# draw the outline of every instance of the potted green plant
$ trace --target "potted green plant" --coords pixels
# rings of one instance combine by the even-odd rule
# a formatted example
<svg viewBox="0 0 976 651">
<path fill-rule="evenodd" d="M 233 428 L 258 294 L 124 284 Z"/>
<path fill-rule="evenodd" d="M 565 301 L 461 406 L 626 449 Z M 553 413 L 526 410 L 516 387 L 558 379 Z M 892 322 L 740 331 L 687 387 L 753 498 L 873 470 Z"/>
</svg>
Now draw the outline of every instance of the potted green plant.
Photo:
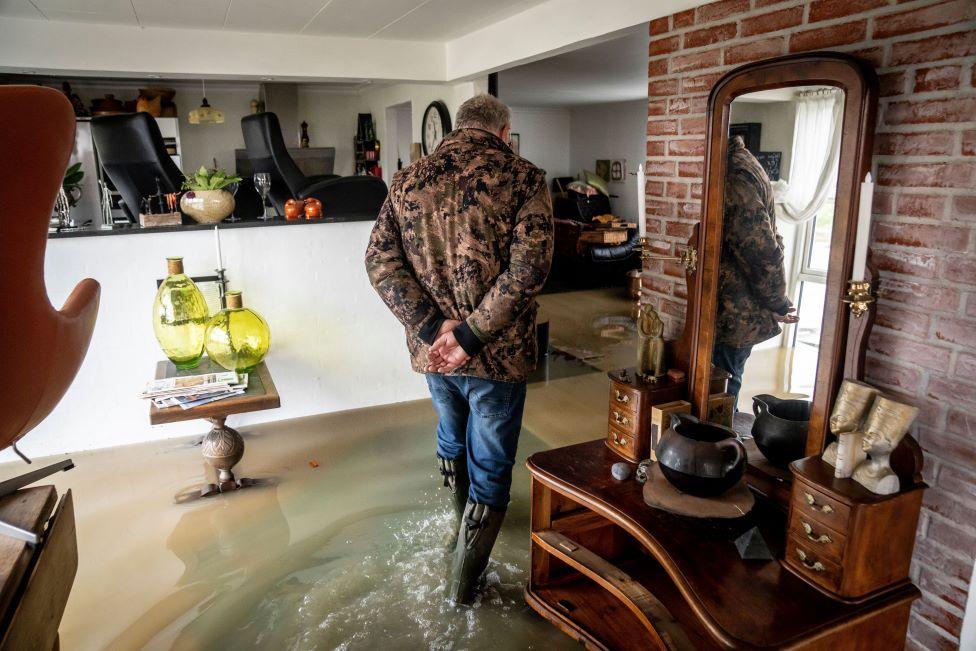
<svg viewBox="0 0 976 651">
<path fill-rule="evenodd" d="M 81 169 L 82 163 L 78 162 L 67 168 L 63 179 L 62 186 L 68 199 L 69 205 L 72 207 L 76 206 L 82 195 L 82 188 L 81 183 L 86 173 Z"/>
<path fill-rule="evenodd" d="M 242 181 L 240 176 L 230 176 L 226 170 L 217 168 L 211 169 L 202 166 L 195 174 L 188 175 L 182 186 L 184 193 L 179 204 L 182 211 L 198 222 L 207 224 L 220 222 L 232 213 L 235 207 L 234 195 L 225 188 Z"/>
</svg>

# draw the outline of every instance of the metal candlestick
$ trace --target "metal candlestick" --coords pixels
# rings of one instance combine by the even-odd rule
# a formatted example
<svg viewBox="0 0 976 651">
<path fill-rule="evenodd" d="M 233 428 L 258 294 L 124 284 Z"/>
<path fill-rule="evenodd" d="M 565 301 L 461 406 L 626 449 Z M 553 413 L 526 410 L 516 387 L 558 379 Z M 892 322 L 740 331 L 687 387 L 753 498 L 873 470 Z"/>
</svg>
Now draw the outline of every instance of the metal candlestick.
<svg viewBox="0 0 976 651">
<path fill-rule="evenodd" d="M 848 283 L 848 289 L 846 297 L 843 302 L 848 304 L 852 315 L 856 318 L 859 318 L 868 311 L 871 303 L 875 302 L 875 298 L 871 292 L 871 282 L 849 280 Z"/>
<path fill-rule="evenodd" d="M 226 287 L 225 268 L 219 268 L 215 270 L 217 279 L 219 298 L 221 309 L 226 309 Z"/>
</svg>

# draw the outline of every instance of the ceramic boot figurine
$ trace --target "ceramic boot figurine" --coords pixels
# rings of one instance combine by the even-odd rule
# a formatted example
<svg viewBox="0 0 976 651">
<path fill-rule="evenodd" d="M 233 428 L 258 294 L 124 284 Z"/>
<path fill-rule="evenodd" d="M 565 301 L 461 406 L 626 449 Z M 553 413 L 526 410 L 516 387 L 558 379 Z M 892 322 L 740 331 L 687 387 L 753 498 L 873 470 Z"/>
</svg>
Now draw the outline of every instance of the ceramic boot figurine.
<svg viewBox="0 0 976 651">
<path fill-rule="evenodd" d="M 853 380 L 845 380 L 841 386 L 829 422 L 831 431 L 838 437 L 838 442 L 830 444 L 821 457 L 825 462 L 835 467 L 835 477 L 840 478 L 850 477 L 854 469 L 865 457 L 861 444 L 861 426 L 879 391 L 866 383 Z"/>
<path fill-rule="evenodd" d="M 443 478 L 443 486 L 448 488 L 452 494 L 452 502 L 455 513 L 455 517 L 451 535 L 448 539 L 448 548 L 455 548 L 461 521 L 467 501 L 470 483 L 465 455 L 455 459 L 447 459 L 437 456 L 439 471 Z"/>
<path fill-rule="evenodd" d="M 907 432 L 918 413 L 917 408 L 878 395 L 875 400 L 871 411 L 865 424 L 862 446 L 868 457 L 855 468 L 852 479 L 876 494 L 887 495 L 895 493 L 900 489 L 900 480 L 890 466 L 890 456 Z"/>
<path fill-rule="evenodd" d="M 480 577 L 487 566 L 491 552 L 505 516 L 505 510 L 496 510 L 484 504 L 468 501 L 464 513 L 457 543 L 448 593 L 448 598 L 453 602 L 459 604 L 469 604 L 474 598 Z"/>
</svg>

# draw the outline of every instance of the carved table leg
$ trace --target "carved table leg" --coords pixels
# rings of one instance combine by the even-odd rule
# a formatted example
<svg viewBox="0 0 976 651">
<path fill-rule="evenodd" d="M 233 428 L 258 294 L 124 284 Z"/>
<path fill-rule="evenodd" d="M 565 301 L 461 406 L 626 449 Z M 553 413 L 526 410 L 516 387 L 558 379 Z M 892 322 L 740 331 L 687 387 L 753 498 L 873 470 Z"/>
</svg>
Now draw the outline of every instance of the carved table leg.
<svg viewBox="0 0 976 651">
<path fill-rule="evenodd" d="M 221 492 L 234 490 L 251 485 L 251 480 L 245 478 L 240 480 L 235 479 L 232 469 L 243 457 L 245 446 L 244 441 L 239 432 L 225 424 L 227 416 L 215 416 L 207 419 L 213 424 L 212 428 L 204 438 L 202 442 L 202 454 L 207 463 L 212 466 L 218 475 L 218 484 L 206 484 L 201 490 L 201 495 L 205 497 Z"/>
</svg>

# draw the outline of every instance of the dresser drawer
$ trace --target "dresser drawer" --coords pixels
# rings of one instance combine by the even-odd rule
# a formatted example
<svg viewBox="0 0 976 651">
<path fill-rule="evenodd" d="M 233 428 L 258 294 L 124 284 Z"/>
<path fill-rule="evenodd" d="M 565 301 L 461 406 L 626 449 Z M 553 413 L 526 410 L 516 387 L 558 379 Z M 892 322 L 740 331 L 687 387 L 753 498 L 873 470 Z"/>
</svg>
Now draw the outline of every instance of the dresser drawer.
<svg viewBox="0 0 976 651">
<path fill-rule="evenodd" d="M 626 410 L 637 413 L 640 400 L 640 392 L 631 387 L 624 386 L 615 382 L 610 382 L 610 398 L 609 403 L 611 409 Z"/>
<path fill-rule="evenodd" d="M 795 533 L 788 536 L 785 558 L 786 563 L 796 572 L 805 578 L 835 593 L 839 591 L 842 577 L 841 566 L 830 559 L 808 541 L 799 539 Z"/>
<path fill-rule="evenodd" d="M 843 555 L 847 539 L 845 535 L 829 528 L 820 522 L 808 516 L 798 508 L 794 508 L 788 530 L 789 534 L 804 542 L 818 553 L 839 563 L 843 562 Z"/>
<path fill-rule="evenodd" d="M 613 450 L 622 456 L 634 462 L 639 462 L 637 448 L 637 439 L 633 434 L 622 431 L 613 425 L 611 420 L 609 427 L 606 441 L 608 446 Z"/>
<path fill-rule="evenodd" d="M 850 511 L 848 506 L 830 497 L 821 491 L 801 481 L 796 481 L 793 486 L 793 511 L 813 519 L 837 532 L 847 533 Z"/>
<path fill-rule="evenodd" d="M 638 418 L 634 412 L 616 407 L 615 405 L 611 405 L 609 409 L 609 425 L 622 432 L 632 435 L 636 434 L 638 430 Z"/>
</svg>

